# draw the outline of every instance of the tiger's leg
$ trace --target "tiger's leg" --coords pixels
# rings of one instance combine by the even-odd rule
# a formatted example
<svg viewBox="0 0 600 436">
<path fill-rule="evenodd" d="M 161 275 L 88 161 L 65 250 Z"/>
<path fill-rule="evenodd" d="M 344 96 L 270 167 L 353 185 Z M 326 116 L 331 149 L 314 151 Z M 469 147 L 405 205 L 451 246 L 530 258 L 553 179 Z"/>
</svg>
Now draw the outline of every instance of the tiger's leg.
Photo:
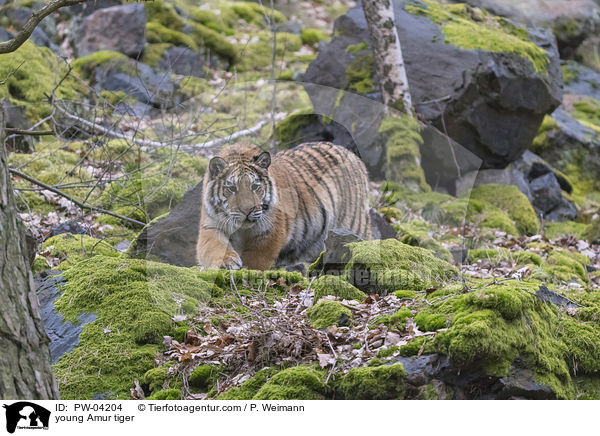
<svg viewBox="0 0 600 436">
<path fill-rule="evenodd" d="M 241 269 L 242 261 L 239 255 L 233 248 L 227 237 L 220 231 L 212 229 L 201 228 L 199 232 L 196 255 L 197 255 L 197 264 L 209 268 Z"/>
</svg>

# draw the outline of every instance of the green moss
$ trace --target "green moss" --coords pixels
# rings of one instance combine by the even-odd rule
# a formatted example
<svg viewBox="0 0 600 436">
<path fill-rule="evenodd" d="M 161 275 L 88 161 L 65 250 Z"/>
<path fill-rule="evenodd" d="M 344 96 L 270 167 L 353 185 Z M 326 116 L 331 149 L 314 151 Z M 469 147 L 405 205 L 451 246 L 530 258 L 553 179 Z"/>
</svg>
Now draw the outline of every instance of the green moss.
<svg viewBox="0 0 600 436">
<path fill-rule="evenodd" d="M 42 246 L 42 251 L 49 251 L 49 256 L 59 258 L 61 262 L 57 268 L 64 271 L 70 268 L 76 263 L 95 255 L 101 255 L 115 257 L 119 257 L 122 255 L 110 245 L 102 240 L 91 237 L 87 235 L 74 235 L 70 233 L 65 233 L 50 238 L 45 241 Z"/>
<path fill-rule="evenodd" d="M 420 229 L 410 224 L 402 224 L 398 226 L 398 239 L 399 241 L 408 245 L 422 247 L 430 250 L 434 252 L 436 256 L 448 262 L 452 262 L 453 258 L 450 252 L 436 239 L 435 239 L 425 230 Z"/>
<path fill-rule="evenodd" d="M 143 379 L 143 383 L 147 384 L 150 391 L 155 393 L 163 389 L 163 387 L 167 378 L 168 368 L 163 366 L 159 366 L 161 367 L 154 368 L 150 370 L 145 373 Z"/>
<path fill-rule="evenodd" d="M 348 280 L 361 290 L 377 293 L 385 292 L 396 289 L 415 290 L 427 289 L 434 284 L 453 279 L 458 275 L 458 271 L 450 264 L 434 256 L 432 252 L 423 248 L 410 246 L 393 239 L 378 241 L 365 241 L 348 244 L 350 251 L 350 257 L 345 267 L 346 276 Z"/>
<path fill-rule="evenodd" d="M 383 120 L 381 124 L 375 142 L 383 145 L 387 151 L 386 156 L 386 178 L 391 181 L 399 183 L 411 190 L 418 192 L 427 192 L 431 190 L 425 179 L 424 172 L 420 164 L 421 159 L 420 148 L 422 144 L 422 138 L 420 134 L 420 128 L 416 119 L 408 115 L 395 117 L 388 117 Z"/>
<path fill-rule="evenodd" d="M 161 347 L 162 335 L 174 333 L 174 325 L 169 319 L 181 310 L 178 302 L 185 296 L 208 302 L 215 286 L 199 278 L 198 270 L 191 268 L 181 268 L 159 263 L 100 256 L 95 256 L 77 263 L 62 275 L 66 281 L 63 294 L 55 303 L 55 308 L 67 321 L 76 322 L 80 314 L 93 312 L 97 316 L 96 320 L 83 326 L 78 346 L 59 360 L 54 366 L 62 397 L 66 399 L 91 399 L 95 394 L 105 393 L 111 398 L 129 398 L 134 379 L 141 380 L 143 375 L 154 368 L 154 357 Z"/>
<path fill-rule="evenodd" d="M 313 46 L 317 45 L 321 41 L 330 39 L 329 38 L 328 34 L 322 30 L 313 28 L 305 28 L 301 30 L 301 39 L 303 44 Z"/>
<path fill-rule="evenodd" d="M 159 391 L 147 398 L 147 400 L 181 400 L 182 398 L 181 390 L 179 389 L 168 389 L 160 391 Z"/>
<path fill-rule="evenodd" d="M 572 104 L 574 109 L 572 115 L 579 121 L 587 125 L 596 126 L 596 130 L 600 128 L 600 101 L 597 100 L 591 97 L 584 97 L 579 101 Z"/>
<path fill-rule="evenodd" d="M 287 20 L 283 14 L 277 10 L 271 9 L 260 4 L 248 1 L 237 1 L 230 3 L 231 10 L 240 18 L 250 24 L 261 25 L 270 21 L 273 17 L 276 23 L 285 23 Z"/>
<path fill-rule="evenodd" d="M 423 0 L 407 4 L 405 9 L 410 13 L 427 17 L 440 26 L 445 37 L 445 42 L 467 50 L 482 50 L 491 52 L 512 53 L 530 61 L 537 72 L 545 72 L 549 63 L 547 52 L 529 40 L 526 30 L 510 25 L 506 20 L 492 16 L 484 10 L 471 7 L 465 4 L 456 4 L 448 5 L 429 0 Z M 478 22 L 473 21 L 474 10 L 478 18 Z"/>
<path fill-rule="evenodd" d="M 0 87 L 0 99 L 7 99 L 12 103 L 18 106 L 23 105 L 28 119 L 33 122 L 37 122 L 49 115 L 53 111 L 47 99 L 65 75 L 67 69 L 48 48 L 35 46 L 31 41 L 26 41 L 16 52 L 0 55 L 0 79 L 3 83 Z M 57 89 L 55 95 L 57 99 L 78 100 L 85 91 L 83 86 L 73 77 L 68 76 Z"/>
<path fill-rule="evenodd" d="M 268 380 L 258 391 L 253 398 L 255 400 L 321 400 L 325 398 L 330 389 L 324 384 L 324 377 L 323 373 L 309 366 L 297 366 L 280 371 Z"/>
<path fill-rule="evenodd" d="M 561 65 L 561 68 L 565 85 L 569 85 L 575 81 L 579 79 L 579 69 L 575 63 L 569 61 Z"/>
<path fill-rule="evenodd" d="M 402 308 L 391 315 L 386 315 L 378 318 L 372 323 L 376 325 L 382 324 L 387 326 L 391 330 L 406 331 L 406 323 L 408 319 L 413 317 L 412 311 L 406 308 Z"/>
<path fill-rule="evenodd" d="M 198 41 L 198 45 L 211 53 L 216 55 L 225 60 L 231 65 L 235 64 L 239 59 L 239 55 L 238 51 L 224 36 L 212 29 L 201 24 L 192 24 L 193 29 L 191 36 L 195 41 Z"/>
<path fill-rule="evenodd" d="M 426 340 L 426 336 L 421 336 L 413 339 L 399 349 L 400 355 L 406 357 L 415 356 L 418 354 Z"/>
<path fill-rule="evenodd" d="M 263 71 L 271 67 L 272 61 L 272 34 L 268 31 L 259 31 L 254 35 L 258 38 L 254 41 L 244 46 L 240 61 L 237 65 L 237 69 L 242 72 L 259 71 Z M 293 54 L 302 48 L 302 41 L 300 35 L 284 32 L 278 32 L 276 35 L 276 47 L 275 58 L 277 62 L 284 60 L 289 63 L 299 59 Z"/>
<path fill-rule="evenodd" d="M 498 208 L 507 214 L 514 222 L 519 233 L 527 235 L 534 235 L 538 233 L 539 229 L 539 221 L 532 206 L 526 196 L 518 190 L 517 186 L 507 185 L 487 184 L 478 186 L 471 191 L 470 198 L 476 200 L 487 202 Z"/>
<path fill-rule="evenodd" d="M 368 49 L 368 46 L 366 42 L 360 42 L 360 43 L 348 45 L 346 48 L 346 52 L 348 53 L 355 54 L 357 53 Z"/>
<path fill-rule="evenodd" d="M 352 320 L 352 313 L 350 310 L 340 303 L 335 301 L 321 301 L 308 309 L 306 315 L 311 321 L 312 326 L 317 329 L 323 329 L 329 326 L 339 325 L 344 319 L 348 320 Z"/>
<path fill-rule="evenodd" d="M 585 267 L 589 262 L 588 257 L 582 256 L 583 259 L 576 256 L 579 253 L 570 253 L 566 250 L 560 251 L 556 250 L 550 253 L 546 261 L 547 265 L 544 267 L 544 271 L 556 279 L 563 282 L 568 282 L 574 280 L 578 281 L 580 280 L 584 283 L 590 282 L 589 281 Z"/>
<path fill-rule="evenodd" d="M 115 66 L 131 62 L 124 54 L 111 51 L 98 51 L 74 60 L 71 64 L 74 71 L 86 79 L 90 79 L 96 68 L 102 66 Z"/>
<path fill-rule="evenodd" d="M 147 22 L 155 22 L 165 27 L 174 31 L 181 32 L 184 26 L 183 20 L 177 13 L 173 5 L 169 3 L 165 3 L 163 0 L 152 0 L 154 1 L 144 3 L 144 7 L 147 15 Z"/>
<path fill-rule="evenodd" d="M 390 221 L 393 219 L 394 220 L 400 220 L 403 218 L 404 214 L 401 210 L 393 207 L 384 207 L 380 209 L 379 208 L 378 212 Z"/>
<path fill-rule="evenodd" d="M 394 295 L 399 298 L 414 298 L 416 297 L 416 293 L 413 291 L 402 290 L 398 290 L 392 293 Z"/>
<path fill-rule="evenodd" d="M 356 368 L 350 371 L 341 378 L 335 385 L 335 392 L 341 396 L 341 398 L 349 400 L 380 400 L 403 399 L 405 394 L 405 379 L 406 373 L 402 364 L 398 364 L 372 367 L 366 367 Z"/>
<path fill-rule="evenodd" d="M 547 137 L 548 132 L 556 130 L 558 126 L 557 122 L 550 115 L 546 115 L 544 118 L 542 123 L 535 138 L 534 138 L 530 147 L 531 150 L 536 153 L 543 153 L 547 149 L 549 145 L 548 136 Z"/>
<path fill-rule="evenodd" d="M 325 275 L 318 278 L 314 283 L 314 302 L 317 303 L 322 297 L 330 295 L 335 296 L 343 300 L 354 300 L 360 302 L 364 301 L 366 297 L 366 294 L 354 287 L 344 279 L 342 277 L 330 275 Z"/>
<path fill-rule="evenodd" d="M 277 373 L 277 370 L 273 368 L 268 368 L 257 372 L 254 376 L 242 383 L 240 386 L 232 388 L 219 395 L 216 399 L 223 400 L 251 400 L 261 388 L 273 375 Z"/>
<path fill-rule="evenodd" d="M 418 327 L 422 331 L 435 331 L 447 327 L 447 322 L 445 316 L 441 314 L 437 313 L 431 313 L 428 311 L 422 311 L 416 315 L 414 320 Z"/>
<path fill-rule="evenodd" d="M 167 43 L 151 43 L 146 45 L 141 61 L 146 64 L 154 68 L 158 67 L 164 55 L 165 51 L 169 48 L 173 46 L 173 44 Z"/>
<path fill-rule="evenodd" d="M 346 79 L 348 84 L 348 88 L 362 95 L 365 95 L 377 92 L 373 79 L 374 74 L 375 72 L 374 59 L 372 55 L 361 55 L 352 60 L 346 69 Z"/>
<path fill-rule="evenodd" d="M 600 241 L 600 221 L 595 221 L 597 222 L 592 223 L 583 235 L 584 238 L 588 240 L 593 242 Z"/>
<path fill-rule="evenodd" d="M 202 9 L 198 7 L 192 7 L 190 10 L 190 14 L 192 18 L 196 23 L 201 24 L 210 29 L 226 35 L 233 35 L 234 32 L 232 27 L 233 23 L 224 19 L 223 14 L 217 14 L 211 11 Z"/>
<path fill-rule="evenodd" d="M 146 38 L 149 43 L 163 43 L 172 44 L 178 46 L 185 46 L 193 50 L 198 50 L 198 45 L 195 40 L 195 38 L 182 32 L 168 28 L 157 22 L 148 22 L 146 25 Z"/>
<path fill-rule="evenodd" d="M 197 389 L 201 392 L 205 392 L 209 391 L 212 386 L 216 381 L 220 370 L 220 366 L 208 365 L 200 365 L 195 368 L 189 378 L 189 385 Z"/>
<path fill-rule="evenodd" d="M 564 222 L 549 222 L 544 224 L 544 234 L 547 238 L 552 239 L 563 237 L 574 237 L 578 239 L 586 239 L 586 233 L 591 226 L 588 224 L 571 221 L 566 221 Z"/>
<path fill-rule="evenodd" d="M 382 349 L 377 353 L 377 357 L 381 359 L 382 358 L 392 357 L 399 349 L 399 347 L 397 346 L 393 346 L 387 349 Z"/>
<path fill-rule="evenodd" d="M 133 103 L 135 100 L 122 91 L 112 91 L 102 90 L 100 93 L 100 97 L 106 101 L 109 105 L 115 106 L 120 103 Z"/>
<path fill-rule="evenodd" d="M 301 129 L 306 126 L 319 121 L 319 116 L 316 114 L 304 111 L 306 112 L 301 112 L 292 114 L 276 124 L 275 131 L 275 138 L 283 149 L 287 148 L 291 145 L 301 141 L 300 132 Z"/>
</svg>

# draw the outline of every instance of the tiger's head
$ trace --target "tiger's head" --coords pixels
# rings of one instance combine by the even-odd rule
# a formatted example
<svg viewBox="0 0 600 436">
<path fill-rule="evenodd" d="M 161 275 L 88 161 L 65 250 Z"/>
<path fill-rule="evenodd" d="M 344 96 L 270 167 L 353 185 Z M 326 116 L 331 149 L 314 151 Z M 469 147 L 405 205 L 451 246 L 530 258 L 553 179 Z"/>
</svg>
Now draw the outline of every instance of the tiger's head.
<svg viewBox="0 0 600 436">
<path fill-rule="evenodd" d="M 253 229 L 263 233 L 271 229 L 273 223 L 271 214 L 276 202 L 276 191 L 268 172 L 271 161 L 271 154 L 251 145 L 234 145 L 224 150 L 221 155 L 214 157 L 210 160 L 204 194 L 204 203 L 206 212 L 214 221 L 218 229 L 229 235 L 241 229 Z"/>
</svg>

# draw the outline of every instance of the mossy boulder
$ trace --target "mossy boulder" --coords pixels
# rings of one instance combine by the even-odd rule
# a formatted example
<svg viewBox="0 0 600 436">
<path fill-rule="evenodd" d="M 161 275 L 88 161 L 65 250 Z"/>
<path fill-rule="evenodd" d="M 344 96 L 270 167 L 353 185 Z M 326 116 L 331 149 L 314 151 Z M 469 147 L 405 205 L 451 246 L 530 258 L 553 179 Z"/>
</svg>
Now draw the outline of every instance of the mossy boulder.
<svg viewBox="0 0 600 436">
<path fill-rule="evenodd" d="M 245 381 L 239 386 L 230 389 L 219 395 L 216 399 L 223 400 L 251 400 L 261 388 L 272 376 L 278 372 L 276 368 L 268 368 L 257 372 L 254 376 Z"/>
<path fill-rule="evenodd" d="M 406 373 L 402 364 L 398 364 L 370 367 L 355 368 L 343 376 L 340 380 L 335 383 L 335 392 L 340 394 L 341 398 L 348 400 L 381 400 L 404 399 L 406 389 L 405 384 L 405 379 Z"/>
<path fill-rule="evenodd" d="M 344 260 L 344 272 L 347 280 L 363 292 L 372 293 L 386 293 L 397 289 L 416 290 L 422 290 L 438 283 L 456 279 L 458 275 L 458 270 L 447 262 L 436 257 L 432 251 L 418 247 L 411 246 L 394 239 L 356 242 L 347 245 L 349 251 L 348 258 Z"/>
<path fill-rule="evenodd" d="M 448 4 L 434 1 L 394 0 L 393 4 L 399 38 L 403 42 L 403 56 L 405 60 L 414 108 L 420 116 L 451 137 L 458 144 L 483 161 L 483 168 L 503 168 L 520 155 L 530 144 L 543 118 L 542 114 L 551 112 L 560 104 L 562 76 L 560 70 L 558 53 L 552 34 L 530 36 L 527 30 L 483 10 L 471 8 L 463 4 Z M 356 6 L 335 22 L 333 41 L 320 49 L 317 59 L 311 63 L 304 77 L 305 81 L 358 93 L 380 101 L 379 82 L 374 66 L 367 24 L 361 6 Z M 432 165 L 431 180 L 438 180 L 433 171 L 442 168 L 456 172 L 447 141 L 429 142 L 423 144 L 422 154 L 439 158 L 440 154 L 450 157 L 450 165 Z M 311 94 L 315 107 L 331 107 L 330 96 L 325 97 L 320 89 Z M 510 92 L 489 93 L 489 77 L 494 77 L 500 90 L 512 89 Z M 533 85 L 539 90 L 532 99 L 523 100 L 516 96 L 526 95 Z M 509 137 L 502 132 L 517 132 Z M 464 82 L 464 73 L 471 78 Z M 442 154 L 434 147 L 444 148 Z M 347 125 L 353 125 L 350 117 Z"/>
<path fill-rule="evenodd" d="M 81 313 L 96 313 L 96 321 L 84 325 L 81 333 L 79 345 L 61 358 L 54 366 L 62 397 L 73 399 L 90 399 L 99 394 L 112 398 L 129 398 L 129 391 L 135 379 L 140 380 L 148 371 L 153 369 L 155 355 L 160 349 L 163 335 L 174 335 L 176 327 L 171 317 L 178 313 L 186 313 L 181 301 L 190 298 L 200 301 L 209 301 L 213 293 L 218 293 L 215 285 L 200 278 L 198 270 L 181 268 L 159 263 L 117 258 L 98 255 L 77 263 L 64 273 L 63 293 L 54 303 L 55 308 L 67 321 L 76 322 Z"/>
<path fill-rule="evenodd" d="M 513 221 L 520 234 L 531 235 L 538 234 L 540 226 L 539 221 L 531 204 L 527 198 L 516 186 L 506 185 L 487 184 L 478 186 L 471 191 L 470 198 L 476 200 L 489 203 L 506 213 Z"/>
<path fill-rule="evenodd" d="M 70 233 L 65 233 L 50 238 L 45 241 L 42 246 L 42 251 L 44 251 L 48 257 L 58 258 L 60 262 L 57 268 L 62 271 L 66 271 L 78 262 L 96 255 L 100 255 L 112 257 L 120 257 L 121 253 L 116 250 L 109 244 L 100 239 L 93 238 L 87 235 L 74 235 Z"/>
<path fill-rule="evenodd" d="M 324 384 L 325 375 L 321 371 L 317 370 L 310 366 L 297 366 L 280 371 L 268 380 L 257 392 L 252 399 L 257 400 L 320 400 L 325 399 L 329 392 L 330 388 Z"/>
<path fill-rule="evenodd" d="M 220 368 L 219 366 L 211 365 L 202 365 L 195 367 L 189 378 L 189 385 L 194 388 L 201 392 L 208 392 L 213 385 L 217 380 Z"/>
<path fill-rule="evenodd" d="M 330 275 L 323 275 L 316 280 L 313 285 L 314 289 L 314 302 L 317 303 L 322 297 L 331 295 L 339 298 L 342 300 L 354 300 L 361 303 L 366 298 L 366 294 L 350 284 L 342 277 Z"/>
<path fill-rule="evenodd" d="M 313 327 L 317 329 L 323 329 L 330 326 L 335 326 L 348 324 L 348 323 L 352 318 L 352 312 L 342 304 L 336 301 L 321 301 L 316 304 L 307 310 L 306 315 L 310 320 Z"/>
</svg>

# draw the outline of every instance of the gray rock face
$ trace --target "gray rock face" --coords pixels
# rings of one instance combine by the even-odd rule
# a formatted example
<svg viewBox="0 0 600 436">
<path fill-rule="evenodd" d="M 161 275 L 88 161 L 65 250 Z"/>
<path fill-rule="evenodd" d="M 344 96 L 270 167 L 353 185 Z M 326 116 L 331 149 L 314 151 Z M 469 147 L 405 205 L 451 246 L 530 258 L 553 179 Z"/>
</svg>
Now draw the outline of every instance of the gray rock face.
<svg viewBox="0 0 600 436">
<path fill-rule="evenodd" d="M 561 94 L 561 74 L 559 70 L 558 53 L 553 37 L 550 32 L 539 29 L 530 31 L 532 40 L 547 51 L 550 62 L 547 74 L 537 74 L 530 61 L 513 54 L 487 52 L 480 50 L 464 50 L 445 42 L 440 27 L 427 18 L 413 15 L 403 9 L 408 0 L 396 0 L 394 4 L 399 36 L 403 44 L 403 53 L 415 109 L 420 116 L 442 131 L 446 130 L 451 138 L 482 159 L 484 168 L 503 168 L 522 153 L 528 147 L 535 135 L 545 113 L 549 113 L 559 105 Z M 345 48 L 351 45 L 369 41 L 367 26 L 361 7 L 355 7 L 335 22 L 336 37 L 320 51 L 316 60 L 311 63 L 304 77 L 304 81 L 347 90 L 346 70 L 360 53 L 348 53 Z M 315 106 L 324 106 L 317 95 L 310 94 Z M 376 85 L 369 97 L 379 99 Z"/>
<path fill-rule="evenodd" d="M 474 6 L 483 7 L 497 15 L 504 16 L 524 24 L 533 24 L 551 28 L 557 39 L 562 58 L 571 58 L 579 45 L 585 38 L 595 33 L 600 27 L 600 4 L 594 0 L 529 0 L 525 1 L 519 0 L 466 0 L 467 3 Z"/>
<path fill-rule="evenodd" d="M 0 42 L 2 42 L 7 41 L 13 38 L 13 35 L 5 29 L 1 27 L 0 28 Z"/>
<path fill-rule="evenodd" d="M 206 76 L 203 68 L 204 64 L 202 57 L 197 53 L 185 47 L 172 47 L 166 50 L 159 64 L 159 68 L 173 73 L 187 76 L 204 77 Z"/>
<path fill-rule="evenodd" d="M 93 314 L 83 314 L 78 317 L 80 322 L 77 325 L 67 321 L 65 322 L 62 315 L 55 310 L 54 305 L 54 301 L 63 293 L 59 286 L 64 281 L 60 275 L 50 275 L 36 280 L 36 290 L 40 304 L 40 310 L 45 329 L 50 339 L 50 348 L 51 358 L 53 363 L 57 362 L 61 356 L 73 350 L 79 344 L 79 336 L 85 324 L 95 321 L 97 315 Z M 59 274 L 55 270 L 54 274 Z"/>
<path fill-rule="evenodd" d="M 155 107 L 164 107 L 169 108 L 178 104 L 180 96 L 176 96 L 177 85 L 171 81 L 170 74 L 166 72 L 157 72 L 147 65 L 136 61 L 131 60 L 132 66 L 131 71 L 125 74 L 121 68 L 117 66 L 109 66 L 107 69 L 102 66 L 98 67 L 95 72 L 95 85 L 98 90 L 122 91 L 131 96 L 143 104 Z"/>
<path fill-rule="evenodd" d="M 7 128 L 26 129 L 30 128 L 31 124 L 27 119 L 25 115 L 25 108 L 18 106 L 16 106 L 7 100 L 2 100 L 0 103 L 0 108 L 3 110 L 5 119 L 5 124 Z M 15 151 L 25 153 L 29 153 L 34 151 L 34 143 L 31 136 L 17 135 L 13 135 L 9 133 L 6 138 L 5 142 L 9 151 Z"/>
<path fill-rule="evenodd" d="M 79 37 L 75 42 L 78 57 L 102 50 L 108 50 L 120 52 L 132 57 L 138 57 L 144 49 L 145 39 L 146 14 L 143 4 L 136 3 L 123 6 L 115 6 L 98 10 L 92 13 L 84 19 L 79 29 Z"/>
<path fill-rule="evenodd" d="M 553 173 L 547 173 L 546 175 L 536 178 L 530 183 L 530 187 L 533 197 L 532 203 L 535 208 L 545 213 L 549 212 L 555 208 L 560 204 L 562 197 L 561 190 L 557 180 Z"/>
</svg>

